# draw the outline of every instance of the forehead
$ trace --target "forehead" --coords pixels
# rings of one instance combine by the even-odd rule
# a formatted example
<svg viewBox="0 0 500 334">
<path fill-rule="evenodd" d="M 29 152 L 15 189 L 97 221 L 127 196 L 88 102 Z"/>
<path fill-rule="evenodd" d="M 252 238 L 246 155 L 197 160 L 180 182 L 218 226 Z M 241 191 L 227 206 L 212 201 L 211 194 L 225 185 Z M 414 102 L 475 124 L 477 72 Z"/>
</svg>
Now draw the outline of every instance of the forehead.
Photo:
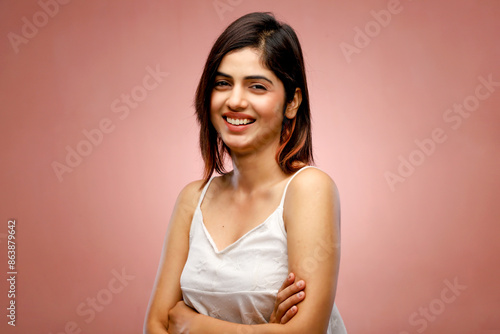
<svg viewBox="0 0 500 334">
<path fill-rule="evenodd" d="M 224 56 L 219 66 L 218 71 L 229 74 L 234 77 L 260 74 L 277 79 L 273 72 L 263 65 L 260 51 L 252 48 L 243 48 L 230 52 Z"/>
</svg>

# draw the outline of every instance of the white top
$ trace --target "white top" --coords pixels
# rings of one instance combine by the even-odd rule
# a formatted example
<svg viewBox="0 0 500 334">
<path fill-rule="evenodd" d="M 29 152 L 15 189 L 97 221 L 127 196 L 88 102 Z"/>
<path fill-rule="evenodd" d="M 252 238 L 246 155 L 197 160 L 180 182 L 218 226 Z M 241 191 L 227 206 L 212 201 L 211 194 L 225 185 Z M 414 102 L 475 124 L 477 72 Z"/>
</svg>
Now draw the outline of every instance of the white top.
<svg viewBox="0 0 500 334">
<path fill-rule="evenodd" d="M 265 221 L 248 232 L 238 240 L 221 251 L 218 250 L 203 222 L 203 216 L 200 208 L 205 194 L 213 178 L 209 180 L 202 192 L 191 223 L 189 239 L 189 254 L 180 281 L 184 302 L 201 314 L 235 323 L 250 324 L 257 324 L 268 323 L 273 309 L 277 293 L 288 274 L 287 235 L 284 227 L 283 212 L 284 197 L 289 184 L 299 172 L 311 166 L 306 166 L 294 174 L 287 183 L 279 206 Z M 334 303 L 327 334 L 345 334 L 346 330 L 337 308 Z"/>
</svg>

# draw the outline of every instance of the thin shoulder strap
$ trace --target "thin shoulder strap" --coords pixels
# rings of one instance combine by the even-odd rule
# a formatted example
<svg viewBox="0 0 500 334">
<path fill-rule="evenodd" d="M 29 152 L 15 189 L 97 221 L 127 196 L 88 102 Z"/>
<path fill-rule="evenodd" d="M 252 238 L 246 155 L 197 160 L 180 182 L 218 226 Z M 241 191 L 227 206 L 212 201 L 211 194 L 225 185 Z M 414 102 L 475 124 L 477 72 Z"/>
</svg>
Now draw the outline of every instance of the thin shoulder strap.
<svg viewBox="0 0 500 334">
<path fill-rule="evenodd" d="M 212 176 L 204 187 L 200 196 L 197 206 L 198 208 L 200 207 L 205 195 L 208 188 L 211 182 L 214 178 L 216 176 Z"/>
<path fill-rule="evenodd" d="M 284 200 L 286 195 L 287 189 L 290 183 L 297 174 L 298 174 L 305 169 L 312 167 L 313 168 L 318 168 L 314 166 L 304 166 L 299 170 L 290 178 L 285 187 L 280 204 L 280 207 L 283 207 L 284 203 Z"/>
</svg>

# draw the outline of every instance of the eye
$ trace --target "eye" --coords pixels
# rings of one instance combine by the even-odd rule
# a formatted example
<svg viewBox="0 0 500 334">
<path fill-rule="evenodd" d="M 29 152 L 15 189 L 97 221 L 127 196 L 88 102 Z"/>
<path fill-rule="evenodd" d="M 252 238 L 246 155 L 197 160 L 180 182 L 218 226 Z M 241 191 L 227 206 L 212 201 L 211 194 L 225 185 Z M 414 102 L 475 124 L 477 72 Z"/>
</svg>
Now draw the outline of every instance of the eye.
<svg viewBox="0 0 500 334">
<path fill-rule="evenodd" d="M 229 82 L 228 82 L 224 80 L 218 80 L 220 81 L 216 81 L 214 86 L 217 88 L 218 87 L 226 87 L 230 86 Z"/>
<path fill-rule="evenodd" d="M 254 84 L 249 87 L 255 89 L 260 90 L 267 91 L 267 89 L 264 85 L 260 84 Z"/>
</svg>

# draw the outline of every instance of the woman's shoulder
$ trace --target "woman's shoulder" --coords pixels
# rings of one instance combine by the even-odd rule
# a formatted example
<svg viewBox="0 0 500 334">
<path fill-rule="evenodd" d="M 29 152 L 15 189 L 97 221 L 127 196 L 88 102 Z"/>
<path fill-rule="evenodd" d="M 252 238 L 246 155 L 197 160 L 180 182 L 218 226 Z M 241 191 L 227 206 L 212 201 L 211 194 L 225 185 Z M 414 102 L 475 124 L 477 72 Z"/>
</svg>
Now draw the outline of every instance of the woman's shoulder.
<svg viewBox="0 0 500 334">
<path fill-rule="evenodd" d="M 337 186 L 329 174 L 318 168 L 307 168 L 302 170 L 293 178 L 289 184 L 285 198 L 283 215 L 288 232 L 292 229 L 297 231 L 296 226 L 302 226 L 305 218 L 307 221 L 308 228 L 321 228 L 331 223 L 331 219 L 325 219 L 325 217 L 335 218 L 339 217 L 340 207 L 340 203 Z"/>
<path fill-rule="evenodd" d="M 196 206 L 202 194 L 205 187 L 207 187 L 207 184 L 210 183 L 210 187 L 208 187 L 207 192 L 213 193 L 214 189 L 220 188 L 227 184 L 228 180 L 232 172 L 221 175 L 215 175 L 210 179 L 206 181 L 202 179 L 190 182 L 182 189 L 179 195 L 179 200 L 190 203 L 192 205 Z"/>
<path fill-rule="evenodd" d="M 201 195 L 204 183 L 204 180 L 197 180 L 189 183 L 184 186 L 180 192 L 177 198 L 176 205 L 177 209 L 182 209 L 182 210 L 192 214 L 196 208 L 199 199 Z"/>
<path fill-rule="evenodd" d="M 338 198 L 338 190 L 336 184 L 330 175 L 321 169 L 312 166 L 312 167 L 302 169 L 294 176 L 289 185 L 287 191 L 286 202 L 292 202 L 291 205 L 298 204 L 303 201 L 304 198 L 309 198 L 318 194 L 331 195 L 326 197 L 335 199 Z"/>
<path fill-rule="evenodd" d="M 314 188 L 318 187 L 323 188 L 336 188 L 336 185 L 334 181 L 330 176 L 330 175 L 321 169 L 314 166 L 306 166 L 297 173 L 294 178 L 290 183 L 290 187 L 295 188 L 301 190 L 305 190 L 302 188 Z"/>
<path fill-rule="evenodd" d="M 180 196 L 185 197 L 199 197 L 199 196 L 202 192 L 203 188 L 205 184 L 205 180 L 203 179 L 198 179 L 200 180 L 195 180 L 188 183 L 183 187 L 180 193 Z"/>
</svg>

